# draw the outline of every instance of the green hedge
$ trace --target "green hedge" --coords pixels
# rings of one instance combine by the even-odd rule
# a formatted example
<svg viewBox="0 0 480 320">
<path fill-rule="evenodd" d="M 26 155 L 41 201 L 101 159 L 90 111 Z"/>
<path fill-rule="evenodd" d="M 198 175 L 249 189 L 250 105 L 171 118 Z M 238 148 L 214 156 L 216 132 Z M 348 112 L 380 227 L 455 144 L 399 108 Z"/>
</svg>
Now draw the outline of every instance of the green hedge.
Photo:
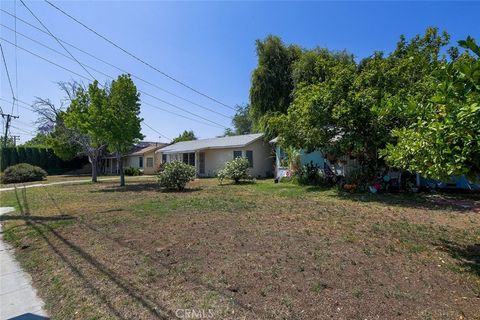
<svg viewBox="0 0 480 320">
<path fill-rule="evenodd" d="M 1 148 L 0 157 L 0 171 L 4 171 L 7 167 L 21 163 L 26 163 L 40 167 L 50 174 L 59 174 L 78 169 L 85 165 L 89 160 L 85 157 L 78 157 L 68 161 L 64 161 L 55 155 L 52 149 L 31 147 L 8 147 L 6 148 Z"/>
</svg>

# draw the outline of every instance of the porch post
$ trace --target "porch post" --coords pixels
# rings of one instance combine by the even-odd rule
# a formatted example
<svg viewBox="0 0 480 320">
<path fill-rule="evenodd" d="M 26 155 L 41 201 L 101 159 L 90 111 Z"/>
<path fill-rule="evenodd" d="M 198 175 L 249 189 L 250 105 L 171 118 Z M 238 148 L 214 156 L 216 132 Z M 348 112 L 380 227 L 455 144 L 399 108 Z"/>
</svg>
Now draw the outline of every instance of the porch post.
<svg viewBox="0 0 480 320">
<path fill-rule="evenodd" d="M 198 178 L 199 174 L 199 152 L 197 151 L 195 151 L 195 165 L 196 175 Z"/>
</svg>

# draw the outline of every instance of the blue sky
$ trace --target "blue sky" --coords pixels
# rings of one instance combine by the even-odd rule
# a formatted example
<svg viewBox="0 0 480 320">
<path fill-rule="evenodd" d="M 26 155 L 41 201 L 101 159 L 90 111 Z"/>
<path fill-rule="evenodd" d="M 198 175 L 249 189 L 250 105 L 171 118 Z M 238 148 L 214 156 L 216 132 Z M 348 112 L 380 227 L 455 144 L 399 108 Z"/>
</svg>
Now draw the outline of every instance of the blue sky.
<svg viewBox="0 0 480 320">
<path fill-rule="evenodd" d="M 480 28 L 478 24 L 479 2 L 212 2 L 64 1 L 54 3 L 86 24 L 163 71 L 199 90 L 231 106 L 248 102 L 251 72 L 256 66 L 255 40 L 264 38 L 269 34 L 279 35 L 286 44 L 294 43 L 306 48 L 318 46 L 336 50 L 346 49 L 360 59 L 378 49 L 390 53 L 402 33 L 409 37 L 422 32 L 429 26 L 436 26 L 449 32 L 453 43 L 470 35 L 480 40 Z M 27 4 L 56 36 L 164 89 L 228 116 L 233 116 L 233 111 L 194 93 L 141 64 L 79 26 L 42 1 L 26 1 Z M 32 103 L 36 96 L 49 98 L 58 104 L 62 96 L 56 85 L 57 81 L 85 80 L 22 51 L 17 49 L 18 85 L 16 89 L 15 52 L 11 45 L 1 39 L 14 88 L 21 100 Z M 167 137 L 174 137 L 185 129 L 192 129 L 201 139 L 222 134 L 223 129 L 183 118 L 143 104 L 142 115 L 146 122 Z M 224 126 L 230 126 L 230 119 L 202 109 L 141 82 L 135 81 L 139 89 Z M 86 72 L 76 63 L 18 35 L 17 40 L 18 45 L 87 77 Z M 20 135 L 22 143 L 30 138 L 28 132 L 35 131 L 35 115 L 27 109 L 18 108 L 20 119 L 13 122 L 12 133 Z M 18 21 L 16 30 L 65 54 L 54 39 Z M 117 70 L 67 46 L 78 60 L 115 77 L 119 74 Z M 1 98 L 11 100 L 11 95 L 3 63 L 1 69 Z M 146 102 L 189 117 L 193 116 L 145 95 L 141 97 Z M 17 0 L 17 16 L 41 28 L 39 24 Z M 13 29 L 14 19 L 1 11 L 0 23 Z M 145 140 L 158 141 L 158 134 L 144 125 Z M 0 32 L 2 38 L 14 42 L 14 33 L 1 25 Z M 1 1 L 1 9 L 13 13 L 15 1 Z M 4 111 L 11 111 L 11 105 L 0 100 L 0 105 Z M 109 79 L 105 76 L 92 72 L 101 83 Z"/>
</svg>

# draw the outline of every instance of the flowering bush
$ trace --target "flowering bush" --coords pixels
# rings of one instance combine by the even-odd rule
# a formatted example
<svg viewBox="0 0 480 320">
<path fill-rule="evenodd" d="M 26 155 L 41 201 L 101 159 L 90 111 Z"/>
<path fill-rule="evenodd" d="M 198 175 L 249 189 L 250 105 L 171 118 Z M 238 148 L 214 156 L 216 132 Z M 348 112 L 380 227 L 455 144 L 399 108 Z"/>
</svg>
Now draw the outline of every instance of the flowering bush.
<svg viewBox="0 0 480 320">
<path fill-rule="evenodd" d="M 217 176 L 221 183 L 226 179 L 230 179 L 237 183 L 241 180 L 251 179 L 250 175 L 248 174 L 249 162 L 247 158 L 236 158 L 226 163 L 224 168 L 218 172 Z"/>
<path fill-rule="evenodd" d="M 164 164 L 161 169 L 157 175 L 159 185 L 164 188 L 172 190 L 177 190 L 181 191 L 184 190 L 187 183 L 195 179 L 196 173 L 195 167 L 192 166 L 179 161 L 173 161 Z"/>
</svg>

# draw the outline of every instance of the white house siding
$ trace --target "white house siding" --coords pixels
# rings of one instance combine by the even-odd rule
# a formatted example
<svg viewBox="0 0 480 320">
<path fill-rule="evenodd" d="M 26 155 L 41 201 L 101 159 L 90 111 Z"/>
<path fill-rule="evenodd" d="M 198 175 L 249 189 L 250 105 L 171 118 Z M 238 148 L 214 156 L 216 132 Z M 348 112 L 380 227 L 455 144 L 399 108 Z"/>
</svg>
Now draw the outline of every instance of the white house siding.
<svg viewBox="0 0 480 320">
<path fill-rule="evenodd" d="M 124 168 L 131 167 L 143 170 L 144 174 L 154 174 L 157 169 L 160 162 L 156 161 L 154 151 L 152 151 L 141 155 L 137 155 L 127 156 L 124 160 Z M 148 168 L 147 164 L 147 158 L 152 158 L 153 160 L 153 166 Z M 143 166 L 141 169 L 139 165 L 140 160 L 138 158 L 143 157 Z"/>
<path fill-rule="evenodd" d="M 249 150 L 253 151 L 253 168 L 250 169 L 250 174 L 255 177 L 265 177 L 273 174 L 273 168 L 274 158 L 271 152 L 271 147 L 260 139 L 242 148 L 235 148 L 215 149 L 205 150 L 205 172 L 206 176 L 215 176 L 219 170 L 223 168 L 226 162 L 232 160 L 234 151 L 242 151 L 242 157 L 246 157 L 246 151 Z"/>
<path fill-rule="evenodd" d="M 255 177 L 264 177 L 273 175 L 273 166 L 275 158 L 272 153 L 271 146 L 261 139 L 259 139 L 243 147 L 233 148 L 210 149 L 195 151 L 195 162 L 198 175 L 202 177 L 213 177 L 224 167 L 226 162 L 232 160 L 234 151 L 242 151 L 242 157 L 246 157 L 246 151 L 250 149 L 253 153 L 253 168 L 250 169 L 250 174 Z M 183 157 L 182 153 L 167 153 L 167 162 L 173 161 L 175 160 L 182 161 Z M 199 165 L 200 155 L 201 152 L 205 153 L 205 174 L 200 174 L 200 163 Z M 161 162 L 162 153 L 157 151 L 157 157 Z"/>
</svg>

